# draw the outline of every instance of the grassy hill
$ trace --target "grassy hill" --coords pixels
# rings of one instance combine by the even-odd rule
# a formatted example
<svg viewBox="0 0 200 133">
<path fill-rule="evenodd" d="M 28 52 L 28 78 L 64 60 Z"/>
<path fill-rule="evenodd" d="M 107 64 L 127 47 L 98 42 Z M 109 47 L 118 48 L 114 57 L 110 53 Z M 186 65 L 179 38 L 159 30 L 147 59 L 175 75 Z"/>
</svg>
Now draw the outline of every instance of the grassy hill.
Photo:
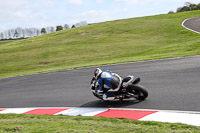
<svg viewBox="0 0 200 133">
<path fill-rule="evenodd" d="M 59 116 L 41 115 L 36 115 L 14 114 L 0 114 L 0 132 L 3 133 L 12 133 L 16 132 L 23 133 L 80 133 L 78 132 L 85 133 L 199 133 L 200 129 L 200 127 L 198 127 L 187 125 L 175 123 L 161 123 L 157 122 L 139 121 L 129 120 L 117 118 L 90 117 L 76 116 L 65 116 L 57 115 Z"/>
<path fill-rule="evenodd" d="M 5 77 L 28 74 L 51 71 L 74 68 L 88 66 L 116 63 L 135 61 L 148 60 L 173 57 L 188 56 L 200 54 L 200 35 L 192 32 L 182 27 L 181 23 L 184 19 L 194 17 L 200 16 L 200 11 L 191 11 L 193 12 L 188 12 L 172 14 L 160 15 L 128 19 L 105 22 L 57 32 L 36 37 L 23 40 L 14 41 L 0 45 L 0 77 Z"/>
<path fill-rule="evenodd" d="M 16 41 L 17 40 L 0 40 L 0 45 L 1 45 L 9 43 Z"/>
</svg>

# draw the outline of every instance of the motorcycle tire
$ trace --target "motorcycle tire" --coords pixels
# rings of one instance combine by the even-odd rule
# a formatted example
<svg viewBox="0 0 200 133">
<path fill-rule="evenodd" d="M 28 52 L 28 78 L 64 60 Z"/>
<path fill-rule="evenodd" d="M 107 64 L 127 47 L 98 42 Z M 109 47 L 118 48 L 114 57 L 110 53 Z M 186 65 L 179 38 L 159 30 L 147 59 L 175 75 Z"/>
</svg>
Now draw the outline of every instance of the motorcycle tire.
<svg viewBox="0 0 200 133">
<path fill-rule="evenodd" d="M 93 77 L 90 83 L 91 85 L 95 79 L 94 77 Z"/>
<path fill-rule="evenodd" d="M 131 93 L 132 93 L 138 97 L 136 99 L 140 100 L 144 100 L 148 97 L 148 93 L 144 87 L 140 85 L 132 85 L 130 89 Z"/>
<path fill-rule="evenodd" d="M 93 92 L 93 95 L 98 98 L 102 100 L 104 99 L 100 96 L 98 95 L 97 95 Z"/>
</svg>

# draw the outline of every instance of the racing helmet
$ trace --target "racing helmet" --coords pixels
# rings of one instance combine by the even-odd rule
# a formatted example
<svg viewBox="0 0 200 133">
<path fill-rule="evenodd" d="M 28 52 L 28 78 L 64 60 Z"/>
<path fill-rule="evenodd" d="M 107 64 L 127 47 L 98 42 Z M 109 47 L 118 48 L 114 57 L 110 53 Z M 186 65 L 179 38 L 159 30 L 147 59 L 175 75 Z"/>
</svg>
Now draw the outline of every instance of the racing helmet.
<svg viewBox="0 0 200 133">
<path fill-rule="evenodd" d="M 97 68 L 94 70 L 93 77 L 96 79 L 98 79 L 100 75 L 102 72 L 103 71 L 99 68 Z"/>
</svg>

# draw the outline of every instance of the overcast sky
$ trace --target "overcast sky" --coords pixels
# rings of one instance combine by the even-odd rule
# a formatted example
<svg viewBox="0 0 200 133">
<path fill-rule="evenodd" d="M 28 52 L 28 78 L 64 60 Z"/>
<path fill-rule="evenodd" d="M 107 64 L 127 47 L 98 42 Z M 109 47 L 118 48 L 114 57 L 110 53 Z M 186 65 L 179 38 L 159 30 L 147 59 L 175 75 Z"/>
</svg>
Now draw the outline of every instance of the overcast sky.
<svg viewBox="0 0 200 133">
<path fill-rule="evenodd" d="M 71 25 L 77 23 L 81 21 L 86 21 L 89 23 L 94 23 L 113 20 L 120 19 L 137 17 L 161 14 L 165 14 L 172 10 L 172 11 L 176 11 L 177 8 L 183 6 L 185 2 L 190 2 L 195 4 L 200 3 L 200 0 L 56 0 L 0 0 L 0 31 L 8 29 L 20 27 L 24 28 L 28 28 L 32 27 L 39 28 L 50 26 L 54 26 L 67 24 Z"/>
</svg>

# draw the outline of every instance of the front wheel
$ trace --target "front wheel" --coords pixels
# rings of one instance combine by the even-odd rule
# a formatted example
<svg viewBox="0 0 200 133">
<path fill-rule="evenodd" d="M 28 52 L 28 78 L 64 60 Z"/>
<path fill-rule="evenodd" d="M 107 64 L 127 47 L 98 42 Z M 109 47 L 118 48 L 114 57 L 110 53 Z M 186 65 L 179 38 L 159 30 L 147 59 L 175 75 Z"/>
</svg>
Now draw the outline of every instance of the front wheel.
<svg viewBox="0 0 200 133">
<path fill-rule="evenodd" d="M 103 100 L 103 97 L 96 94 L 97 93 L 92 92 L 94 96 L 102 100 Z"/>
<path fill-rule="evenodd" d="M 140 100 L 144 100 L 148 97 L 148 93 L 144 87 L 140 85 L 132 85 L 130 89 L 130 92 L 134 94 L 136 99 Z"/>
</svg>

